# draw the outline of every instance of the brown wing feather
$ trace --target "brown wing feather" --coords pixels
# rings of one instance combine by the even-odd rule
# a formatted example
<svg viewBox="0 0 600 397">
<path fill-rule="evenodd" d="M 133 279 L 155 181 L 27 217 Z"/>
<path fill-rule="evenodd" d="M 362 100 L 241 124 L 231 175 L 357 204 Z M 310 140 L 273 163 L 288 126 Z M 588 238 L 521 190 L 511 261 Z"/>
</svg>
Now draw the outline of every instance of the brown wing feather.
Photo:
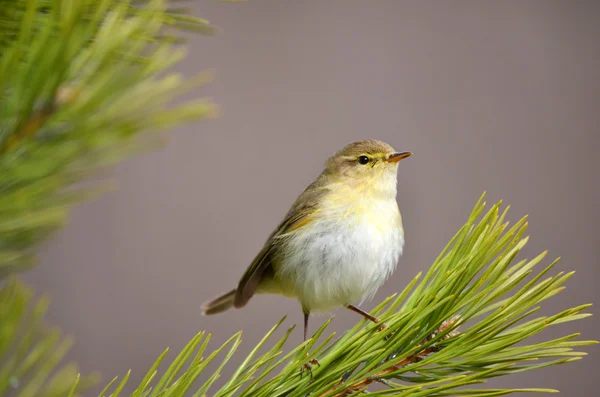
<svg viewBox="0 0 600 397">
<path fill-rule="evenodd" d="M 315 212 L 320 197 L 327 192 L 325 189 L 321 188 L 320 177 L 304 191 L 298 198 L 283 220 L 270 236 L 262 249 L 252 262 L 240 280 L 236 292 L 234 300 L 234 307 L 239 308 L 244 306 L 254 294 L 264 275 L 273 273 L 272 262 L 273 254 L 276 253 L 284 239 L 278 238 L 309 223 L 311 219 L 311 215 Z"/>
<path fill-rule="evenodd" d="M 237 308 L 243 307 L 253 295 L 265 271 L 271 266 L 270 255 L 270 246 L 266 244 L 250 265 L 240 280 L 235 295 L 233 305 Z"/>
</svg>

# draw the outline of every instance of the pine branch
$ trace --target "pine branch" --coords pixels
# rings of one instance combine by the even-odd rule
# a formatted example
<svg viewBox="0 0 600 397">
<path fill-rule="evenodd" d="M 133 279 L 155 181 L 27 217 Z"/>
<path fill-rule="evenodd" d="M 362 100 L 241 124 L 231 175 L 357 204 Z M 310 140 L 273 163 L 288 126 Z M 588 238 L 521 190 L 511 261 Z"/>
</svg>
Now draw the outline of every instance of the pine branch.
<svg viewBox="0 0 600 397">
<path fill-rule="evenodd" d="M 30 268 L 35 262 L 35 249 L 65 223 L 70 206 L 97 193 L 81 183 L 98 169 L 115 163 L 125 157 L 156 146 L 159 141 L 155 134 L 175 125 L 212 116 L 216 109 L 208 100 L 199 100 L 173 105 L 172 101 L 192 89 L 206 83 L 211 78 L 205 71 L 190 79 L 168 72 L 169 68 L 185 56 L 185 48 L 174 44 L 183 41 L 182 31 L 192 31 L 207 34 L 214 30 L 206 21 L 187 15 L 185 9 L 168 8 L 165 0 L 138 1 L 134 6 L 123 0 L 0 0 L 0 193 L 0 277 Z"/>
<path fill-rule="evenodd" d="M 591 305 L 583 305 L 565 310 L 550 316 L 532 318 L 544 301 L 560 293 L 564 284 L 574 273 L 560 273 L 547 277 L 557 260 L 536 273 L 532 270 L 542 262 L 545 252 L 530 260 L 513 261 L 528 241 L 524 235 L 527 225 L 525 218 L 509 228 L 505 218 L 508 209 L 500 213 L 500 202 L 482 216 L 485 204 L 480 200 L 464 225 L 438 257 L 421 281 L 419 275 L 397 296 L 389 297 L 371 312 L 382 319 L 388 327 L 362 321 L 334 341 L 334 333 L 320 341 L 330 321 L 325 323 L 312 338 L 285 354 L 283 348 L 293 326 L 261 356 L 255 357 L 257 352 L 265 347 L 283 321 L 276 325 L 242 363 L 225 385 L 209 394 L 214 397 L 239 396 L 265 397 L 270 396 L 305 396 L 338 397 L 354 395 L 366 391 L 375 383 L 385 384 L 385 390 L 371 391 L 369 395 L 434 396 L 455 396 L 462 395 L 497 396 L 518 392 L 553 392 L 549 389 L 468 389 L 473 385 L 484 384 L 487 379 L 571 362 L 582 358 L 586 353 L 574 350 L 597 342 L 579 339 L 579 333 L 532 344 L 529 339 L 549 327 L 589 317 L 584 311 Z M 204 358 L 210 336 L 202 333 L 194 338 L 173 363 L 154 388 L 151 383 L 166 353 L 162 354 L 133 396 L 180 396 L 195 390 L 195 396 L 207 396 L 210 388 L 241 342 L 241 333 L 236 334 L 220 348 Z M 196 381 L 208 364 L 224 351 L 228 351 L 215 373 L 203 375 L 207 382 L 197 385 Z M 312 368 L 312 376 L 303 376 L 300 369 L 314 358 L 320 363 Z"/>
<path fill-rule="evenodd" d="M 345 397 L 357 392 L 365 390 L 373 383 L 378 382 L 382 383 L 391 388 L 389 383 L 383 380 L 387 376 L 397 371 L 401 371 L 403 368 L 421 361 L 431 354 L 441 351 L 441 346 L 428 343 L 440 334 L 445 334 L 445 339 L 458 334 L 458 330 L 453 328 L 453 326 L 458 319 L 452 319 L 442 323 L 439 330 L 437 330 L 431 335 L 424 339 L 418 346 L 417 352 L 409 356 L 397 361 L 390 367 L 370 377 L 364 379 L 338 393 L 333 397 Z M 329 392 L 335 391 L 339 387 L 343 385 L 346 379 L 342 378 Z M 445 332 L 451 328 L 454 330 L 448 334 Z"/>
<path fill-rule="evenodd" d="M 175 105 L 171 102 L 190 90 L 207 82 L 211 77 L 204 72 L 190 79 L 167 71 L 185 56 L 185 47 L 175 45 L 185 42 L 183 31 L 211 34 L 214 30 L 206 21 L 187 15 L 184 9 L 168 8 L 165 0 L 138 1 L 134 4 L 124 0 L 0 0 L 0 279 L 34 266 L 37 247 L 66 223 L 67 214 L 72 206 L 97 194 L 104 186 L 82 184 L 94 171 L 156 145 L 156 133 L 172 126 L 213 116 L 216 107 L 206 100 L 190 101 Z M 70 344 L 70 340 L 61 338 L 57 330 L 50 331 L 42 323 L 45 300 L 30 310 L 31 292 L 12 279 L 0 280 L 0 395 L 24 397 L 78 395 L 94 379 L 77 377 L 78 387 L 73 386 L 77 369 L 71 364 L 59 369 L 60 363 Z"/>
<path fill-rule="evenodd" d="M 21 397 L 41 397 L 64 396 L 71 390 L 78 393 L 98 381 L 97 374 L 79 379 L 76 365 L 71 363 L 58 368 L 58 364 L 69 350 L 72 342 L 71 338 L 63 338 L 58 330 L 49 328 L 43 321 L 48 305 L 48 299 L 44 298 L 34 301 L 32 291 L 12 278 L 0 289 L 0 395 L 8 397 L 14 395 Z M 78 378 L 78 387 L 74 389 L 73 384 Z"/>
</svg>

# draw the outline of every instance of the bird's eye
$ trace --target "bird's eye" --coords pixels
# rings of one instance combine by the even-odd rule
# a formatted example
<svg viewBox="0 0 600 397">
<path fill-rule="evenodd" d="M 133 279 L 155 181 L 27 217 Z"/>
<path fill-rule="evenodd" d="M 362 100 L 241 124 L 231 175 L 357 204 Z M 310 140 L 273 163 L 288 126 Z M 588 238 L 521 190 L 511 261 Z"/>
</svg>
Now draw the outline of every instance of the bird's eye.
<svg viewBox="0 0 600 397">
<path fill-rule="evenodd" d="M 368 157 L 363 155 L 358 158 L 358 162 L 363 165 L 367 164 L 369 162 L 369 158 Z"/>
</svg>

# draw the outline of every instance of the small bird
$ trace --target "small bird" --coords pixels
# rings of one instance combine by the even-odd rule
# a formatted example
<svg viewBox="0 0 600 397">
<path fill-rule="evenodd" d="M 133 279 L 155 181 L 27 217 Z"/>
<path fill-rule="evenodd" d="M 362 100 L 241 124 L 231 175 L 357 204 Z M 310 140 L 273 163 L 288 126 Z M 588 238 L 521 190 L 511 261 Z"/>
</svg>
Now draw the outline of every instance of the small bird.
<svg viewBox="0 0 600 397">
<path fill-rule="evenodd" d="M 325 170 L 298 197 L 283 220 L 273 232 L 241 278 L 237 288 L 203 305 L 203 315 L 213 315 L 230 309 L 244 307 L 254 294 L 276 294 L 294 298 L 300 302 L 304 318 L 304 340 L 307 340 L 308 322 L 311 313 L 322 313 L 343 306 L 374 322 L 380 321 L 358 307 L 372 296 L 393 272 L 403 251 L 404 235 L 401 214 L 396 200 L 398 161 L 411 156 L 412 152 L 397 152 L 387 143 L 371 139 L 350 143 L 327 160 Z"/>
</svg>

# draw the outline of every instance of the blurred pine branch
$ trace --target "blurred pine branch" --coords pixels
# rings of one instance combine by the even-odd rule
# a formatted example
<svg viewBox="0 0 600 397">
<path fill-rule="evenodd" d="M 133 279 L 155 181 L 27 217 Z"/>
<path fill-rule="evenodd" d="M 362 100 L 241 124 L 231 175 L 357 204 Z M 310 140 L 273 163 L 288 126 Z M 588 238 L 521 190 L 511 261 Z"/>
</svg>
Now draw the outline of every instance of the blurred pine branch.
<svg viewBox="0 0 600 397">
<path fill-rule="evenodd" d="M 79 183 L 95 169 L 112 164 L 137 150 L 143 149 L 140 138 L 184 122 L 209 117 L 215 113 L 215 107 L 207 100 L 198 100 L 172 106 L 171 101 L 189 90 L 206 82 L 211 77 L 204 72 L 190 79 L 168 72 L 169 68 L 183 58 L 186 49 L 175 45 L 164 36 L 177 37 L 183 29 L 208 33 L 213 31 L 207 22 L 190 16 L 177 9 L 169 10 L 163 0 L 146 1 L 135 7 L 122 0 L 27 0 L 16 1 L 0 0 L 0 160 L 0 276 L 31 267 L 34 260 L 32 249 L 64 224 L 68 211 L 73 204 L 87 196 Z"/>
<path fill-rule="evenodd" d="M 1 287 L 0 295 L 0 395 L 4 396 L 11 395 L 11 391 L 19 392 L 14 394 L 20 396 L 66 396 L 72 388 L 78 376 L 77 366 L 73 363 L 67 365 L 57 370 L 58 365 L 69 349 L 72 343 L 72 339 L 61 337 L 59 330 L 51 328 L 44 324 L 43 319 L 48 306 L 48 299 L 43 298 L 36 301 L 32 300 L 33 292 L 12 278 Z M 97 382 L 97 376 L 89 376 L 78 380 L 78 390 L 84 389 Z"/>
<path fill-rule="evenodd" d="M 34 266 L 36 249 L 66 222 L 68 212 L 73 205 L 100 192 L 106 186 L 86 183 L 96 170 L 161 143 L 157 133 L 178 124 L 213 116 L 217 109 L 210 101 L 203 99 L 174 104 L 173 100 L 211 80 L 207 71 L 189 78 L 170 72 L 170 68 L 185 56 L 184 42 L 188 32 L 210 34 L 215 30 L 207 21 L 190 16 L 185 9 L 170 7 L 165 0 L 132 1 L 118 0 L 0 0 L 0 396 L 64 396 L 74 384 L 76 371 L 70 364 L 52 376 L 70 345 L 56 330 L 50 331 L 41 323 L 45 301 L 28 309 L 32 293 L 14 279 L 14 274 Z M 79 388 L 72 390 L 75 395 L 90 381 L 82 378 Z"/>
<path fill-rule="evenodd" d="M 152 134 L 180 123 L 212 116 L 217 110 L 205 99 L 174 105 L 171 101 L 210 79 L 204 72 L 191 80 L 167 71 L 184 56 L 185 32 L 212 33 L 213 29 L 206 21 L 189 16 L 185 8 L 168 8 L 166 0 L 131 1 L 119 0 L 0 0 L 0 278 L 0 388 L 0 395 L 24 397 L 79 395 L 94 378 L 77 376 L 75 365 L 59 366 L 71 342 L 42 323 L 47 300 L 32 301 L 32 292 L 14 279 L 14 274 L 33 266 L 36 248 L 64 224 L 70 207 L 98 190 L 82 184 L 94 171 L 153 145 Z M 580 340 L 578 333 L 534 344 L 530 338 L 555 325 L 588 317 L 586 304 L 544 317 L 533 317 L 543 301 L 559 293 L 573 273 L 548 275 L 556 261 L 533 273 L 545 256 L 515 262 L 515 257 L 525 245 L 525 218 L 509 228 L 499 203 L 483 215 L 484 205 L 480 200 L 466 222 L 421 280 L 418 276 L 399 295 L 383 301 L 373 312 L 387 323 L 387 330 L 363 321 L 337 339 L 326 333 L 328 322 L 309 340 L 285 353 L 283 348 L 292 329 L 273 341 L 279 322 L 244 360 L 222 387 L 211 391 L 211 396 L 347 396 L 371 390 L 371 395 L 432 396 L 496 396 L 519 391 L 551 391 L 543 389 L 509 390 L 468 388 L 490 378 L 579 360 L 585 353 L 574 350 L 596 342 Z M 205 397 L 241 342 L 241 332 L 215 351 L 208 352 L 209 335 L 202 332 L 192 339 L 159 378 L 158 369 L 167 352 L 160 356 L 132 396 L 182 396 L 190 392 Z M 108 385 L 103 395 L 118 396 L 129 376 Z M 318 360 L 311 373 L 302 375 L 299 368 L 312 359 Z M 207 366 L 217 360 L 221 362 L 215 372 L 205 374 Z M 375 383 L 383 384 L 380 391 L 372 391 Z"/>
</svg>

